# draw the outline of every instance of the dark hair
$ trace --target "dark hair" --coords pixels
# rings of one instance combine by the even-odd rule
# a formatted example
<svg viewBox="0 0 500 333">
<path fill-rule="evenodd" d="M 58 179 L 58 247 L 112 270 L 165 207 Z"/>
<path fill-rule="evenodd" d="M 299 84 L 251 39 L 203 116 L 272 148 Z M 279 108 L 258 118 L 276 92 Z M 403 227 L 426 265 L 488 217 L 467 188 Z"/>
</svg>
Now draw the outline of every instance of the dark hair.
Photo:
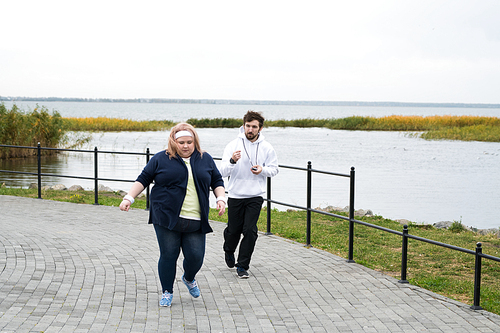
<svg viewBox="0 0 500 333">
<path fill-rule="evenodd" d="M 244 124 L 248 122 L 250 122 L 256 120 L 259 122 L 259 128 L 262 128 L 264 123 L 264 118 L 261 114 L 260 112 L 255 112 L 251 110 L 250 110 L 244 115 L 243 120 Z"/>
</svg>

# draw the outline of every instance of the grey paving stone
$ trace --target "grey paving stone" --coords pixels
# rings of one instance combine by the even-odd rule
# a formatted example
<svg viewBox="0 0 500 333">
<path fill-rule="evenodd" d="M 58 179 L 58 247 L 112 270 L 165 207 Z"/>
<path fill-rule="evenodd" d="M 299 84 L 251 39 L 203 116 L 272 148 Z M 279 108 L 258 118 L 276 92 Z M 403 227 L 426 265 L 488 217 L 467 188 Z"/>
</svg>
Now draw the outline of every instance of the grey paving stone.
<svg viewBox="0 0 500 333">
<path fill-rule="evenodd" d="M 197 277 L 203 296 L 194 300 L 181 281 L 182 270 L 180 257 L 172 308 L 159 308 L 160 287 L 157 272 L 158 249 L 153 228 L 147 224 L 148 211 L 133 209 L 126 214 L 115 207 L 76 204 L 6 196 L 0 196 L 0 332 L 266 332 L 500 332 L 500 316 L 483 311 L 472 311 L 469 306 L 408 284 L 400 284 L 394 279 L 323 251 L 274 236 L 260 234 L 250 270 L 251 277 L 247 280 L 237 279 L 234 269 L 226 268 L 222 248 L 224 223 L 212 222 L 214 233 L 207 235 L 206 261 Z"/>
</svg>

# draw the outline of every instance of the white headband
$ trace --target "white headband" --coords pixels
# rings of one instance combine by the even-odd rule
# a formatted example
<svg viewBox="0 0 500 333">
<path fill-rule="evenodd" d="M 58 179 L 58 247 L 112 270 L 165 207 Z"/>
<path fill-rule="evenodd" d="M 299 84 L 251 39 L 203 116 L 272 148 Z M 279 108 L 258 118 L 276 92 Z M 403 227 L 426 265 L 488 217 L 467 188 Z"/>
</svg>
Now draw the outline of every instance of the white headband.
<svg viewBox="0 0 500 333">
<path fill-rule="evenodd" d="M 182 130 L 178 132 L 175 135 L 175 139 L 178 139 L 180 137 L 187 136 L 191 137 L 193 136 L 192 133 L 186 130 Z"/>
</svg>

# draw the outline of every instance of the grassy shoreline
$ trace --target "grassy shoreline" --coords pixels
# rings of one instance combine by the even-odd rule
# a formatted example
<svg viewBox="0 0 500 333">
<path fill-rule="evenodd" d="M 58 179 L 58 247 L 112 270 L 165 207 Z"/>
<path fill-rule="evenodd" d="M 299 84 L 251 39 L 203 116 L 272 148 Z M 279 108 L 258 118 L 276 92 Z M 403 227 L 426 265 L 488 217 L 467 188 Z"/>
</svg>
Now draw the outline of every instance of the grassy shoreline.
<svg viewBox="0 0 500 333">
<path fill-rule="evenodd" d="M 410 240 L 409 245 L 407 278 L 410 283 L 470 305 L 473 305 L 474 256 L 418 241 Z M 401 237 L 364 226 L 355 224 L 354 259 L 357 263 L 399 279 L 401 272 Z M 482 242 L 483 253 L 498 257 L 500 256 L 500 240 L 495 234 L 481 235 L 461 228 L 437 229 L 432 226 L 409 223 L 409 233 L 414 235 L 468 249 L 474 250 L 477 242 Z M 344 258 L 348 257 L 348 221 L 319 214 L 312 214 L 312 229 L 311 242 L 313 246 Z M 280 211 L 272 209 L 272 234 L 305 244 L 306 240 L 306 211 Z M 482 260 L 481 306 L 487 311 L 500 314 L 500 291 L 498 287 L 500 280 L 500 263 L 484 259 Z M 43 190 L 42 195 L 43 199 L 65 201 L 83 204 L 94 204 L 94 191 L 65 191 Z M 402 231 L 402 227 L 398 222 L 378 216 L 359 218 L 360 220 L 394 230 Z M 99 201 L 101 205 L 118 206 L 122 198 L 121 194 L 114 192 L 99 193 Z M 19 189 L 2 187 L 0 191 L 0 195 L 10 195 L 37 198 L 37 190 Z M 258 224 L 259 230 L 266 231 L 267 212 L 263 209 Z M 209 218 L 214 221 L 227 222 L 227 213 L 220 218 L 212 208 Z M 145 198 L 138 198 L 133 205 L 134 209 L 146 209 Z M 338 211 L 339 216 L 345 214 Z"/>
<path fill-rule="evenodd" d="M 75 147 L 90 140 L 88 136 L 72 138 L 68 136 L 68 132 L 76 133 L 114 131 L 162 131 L 169 130 L 176 123 L 169 120 L 159 120 L 139 121 L 119 118 L 97 117 L 63 117 L 55 110 L 51 115 L 46 108 L 37 106 L 33 110 L 26 112 L 14 105 L 11 109 L 7 109 L 4 104 L 0 102 L 0 143 L 8 145 L 35 146 L 38 141 L 45 147 Z M 394 115 L 379 118 L 355 116 L 340 118 L 318 119 L 308 118 L 289 120 L 266 120 L 265 127 L 297 127 L 304 128 L 317 127 L 335 130 L 393 131 L 400 131 L 407 132 L 412 136 L 430 140 L 451 140 L 500 142 L 500 117 L 470 116 L 404 116 Z M 190 118 L 187 122 L 198 128 L 236 128 L 241 126 L 243 119 L 231 118 L 204 118 L 200 119 Z M 11 150 L 3 147 L 0 151 L 0 158 L 16 157 L 33 155 L 33 150 Z"/>
<path fill-rule="evenodd" d="M 436 140 L 444 139 L 451 140 L 500 142 L 500 118 L 492 117 L 468 116 L 390 116 L 379 118 L 354 116 L 345 118 L 333 119 L 313 119 L 309 118 L 290 120 L 266 120 L 265 127 L 298 127 L 302 128 L 315 127 L 327 128 L 333 130 L 395 131 L 416 132 L 425 132 L 415 135 L 425 139 Z M 169 129 L 175 124 L 170 121 L 134 121 L 125 119 L 107 118 L 63 118 L 67 130 L 76 131 L 157 131 Z M 197 128 L 236 128 L 241 126 L 242 120 L 233 118 L 205 118 L 199 119 L 191 118 L 186 121 Z"/>
</svg>

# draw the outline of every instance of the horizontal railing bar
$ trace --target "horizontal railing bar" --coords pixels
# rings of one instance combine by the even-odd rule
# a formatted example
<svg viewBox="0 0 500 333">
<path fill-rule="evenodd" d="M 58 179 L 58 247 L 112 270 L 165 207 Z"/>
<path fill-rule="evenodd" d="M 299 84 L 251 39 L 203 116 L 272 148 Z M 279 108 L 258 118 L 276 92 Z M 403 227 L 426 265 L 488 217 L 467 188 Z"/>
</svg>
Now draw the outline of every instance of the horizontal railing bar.
<svg viewBox="0 0 500 333">
<path fill-rule="evenodd" d="M 63 151 L 76 152 L 95 153 L 96 151 L 94 150 L 84 150 L 78 149 L 62 148 L 44 147 L 40 147 L 40 150 L 44 150 Z M 105 151 L 101 151 L 97 150 L 97 154 L 98 153 L 116 154 L 135 155 L 147 155 L 147 153 L 131 152 L 127 152 Z M 1 145 L 0 146 L 1 147 L 17 148 L 32 149 L 38 149 L 38 147 L 26 146 Z"/>
<path fill-rule="evenodd" d="M 358 224 L 361 224 L 370 227 L 380 230 L 384 231 L 401 236 L 404 234 L 401 232 L 390 229 L 376 225 L 361 221 L 353 219 L 352 221 Z"/>
<path fill-rule="evenodd" d="M 345 220 L 349 220 L 349 217 L 344 216 L 335 214 L 334 213 L 322 211 L 314 209 L 310 209 L 311 212 L 313 212 L 317 213 L 334 217 L 339 218 Z"/>
<path fill-rule="evenodd" d="M 455 250 L 475 255 L 476 253 L 475 251 L 455 246 L 449 244 L 443 243 L 428 239 L 413 235 L 409 234 L 408 233 L 408 238 L 410 238 L 421 241 L 436 245 Z"/>
<path fill-rule="evenodd" d="M 473 250 L 471 250 L 444 243 L 428 239 L 410 234 L 407 234 L 407 237 L 410 238 L 421 241 L 436 245 L 466 253 L 475 255 L 477 253 Z M 365 222 L 357 220 L 352 220 L 356 223 L 360 224 L 381 230 L 402 236 L 404 233 L 390 229 L 382 227 Z M 500 258 L 495 257 L 486 255 L 480 255 L 486 258 L 494 260 L 500 262 Z"/>
<path fill-rule="evenodd" d="M 309 169 L 302 167 L 291 166 L 279 164 L 278 167 L 281 168 L 291 169 L 295 170 L 306 171 Z M 330 173 L 326 171 L 315 170 L 311 170 L 315 172 L 328 174 L 342 176 L 350 177 L 349 175 L 333 173 Z M 222 160 L 222 158 L 218 157 L 213 157 L 214 160 Z"/>
<path fill-rule="evenodd" d="M 137 155 L 141 155 L 145 156 L 149 154 L 145 153 L 133 152 L 124 152 L 106 151 L 97 151 L 97 153 L 103 153 L 116 154 L 120 154 Z M 155 155 L 150 153 L 149 155 Z M 93 150 L 92 152 L 94 152 Z"/>
<path fill-rule="evenodd" d="M 95 177 L 74 176 L 66 175 L 50 174 L 46 173 L 42 173 L 39 175 L 44 176 L 46 176 L 60 178 L 71 178 L 78 179 L 91 180 L 95 180 Z M 134 180 L 121 179 L 101 178 L 97 178 L 97 180 L 108 181 L 124 182 L 128 182 L 132 183 L 136 181 Z M 0 172 L 12 173 L 17 174 L 38 175 L 38 173 L 28 172 L 11 171 L 5 170 L 0 170 Z"/>
<path fill-rule="evenodd" d="M 404 234 L 401 232 L 397 231 L 383 227 L 365 222 L 353 219 L 353 222 L 360 224 L 377 229 L 384 231 L 402 236 Z M 350 218 L 345 216 L 334 214 L 335 213 L 326 212 L 314 209 L 310 209 L 311 212 L 313 212 L 325 215 L 331 216 L 345 220 L 350 220 Z M 306 210 L 308 209 L 306 208 L 302 208 Z"/>
<path fill-rule="evenodd" d="M 298 209 L 307 210 L 307 207 L 299 206 L 285 203 L 274 200 L 264 199 L 267 202 L 281 205 L 289 207 L 297 208 Z M 310 209 L 310 211 L 318 213 L 325 215 L 327 215 L 338 218 L 346 220 L 350 219 L 349 218 L 344 216 L 335 214 L 329 212 L 319 211 L 321 210 Z"/>
<path fill-rule="evenodd" d="M 132 152 L 118 152 L 114 151 L 86 150 L 71 149 L 61 148 L 41 148 L 41 150 L 52 150 L 59 151 L 78 152 L 92 153 L 107 154 L 114 154 L 133 155 L 142 155 L 144 156 L 148 154 L 146 153 Z"/>
<path fill-rule="evenodd" d="M 298 170 L 305 171 L 309 170 L 307 168 L 299 167 L 290 166 L 284 165 L 278 165 L 278 167 L 284 168 Z"/>
<path fill-rule="evenodd" d="M 500 258 L 489 255 L 483 253 L 479 253 L 479 256 L 492 260 L 499 262 L 500 262 Z"/>
<path fill-rule="evenodd" d="M 320 210 L 310 209 L 311 212 L 313 212 L 338 218 L 346 220 L 349 220 L 349 218 L 344 216 L 335 214 L 333 213 L 321 211 Z M 273 203 L 282 205 L 295 208 L 301 209 L 303 210 L 307 210 L 307 207 L 299 206 L 285 203 L 274 200 L 264 199 L 264 200 L 270 202 L 268 203 Z"/>
<path fill-rule="evenodd" d="M 273 203 L 285 206 L 290 207 L 301 209 L 307 210 L 307 208 L 305 207 L 289 204 L 273 200 L 263 199 L 265 200 L 269 202 L 269 203 Z"/>
<path fill-rule="evenodd" d="M 42 173 L 39 175 L 44 176 L 48 176 L 66 178 L 71 178 L 84 179 L 88 179 L 92 180 L 95 178 L 93 177 L 74 176 L 62 175 L 51 174 Z M 38 175 L 38 173 L 30 172 L 12 171 L 8 170 L 0 170 L 0 172 L 11 173 L 18 174 L 37 175 Z"/>
<path fill-rule="evenodd" d="M 128 182 L 133 183 L 136 181 L 134 180 L 126 180 L 118 179 L 102 178 L 97 178 L 97 180 L 109 181 L 124 182 Z M 96 178 L 91 178 L 94 179 Z"/>
<path fill-rule="evenodd" d="M 92 177 L 75 176 L 61 175 L 51 174 L 41 173 L 40 176 L 47 176 L 65 178 L 73 178 L 78 179 L 93 180 L 96 178 Z M 17 174 L 37 175 L 38 175 L 38 173 L 28 172 L 10 171 L 6 170 L 0 170 L 0 172 L 12 173 Z"/>
<path fill-rule="evenodd" d="M 37 149 L 37 147 L 27 146 L 20 146 L 10 145 L 6 145 L 0 144 L 0 147 L 16 148 L 33 149 Z"/>
<path fill-rule="evenodd" d="M 348 174 L 337 173 L 325 171 L 314 169 L 310 169 L 310 171 L 323 174 L 338 176 L 347 177 L 349 178 L 351 176 Z"/>
<path fill-rule="evenodd" d="M 44 147 L 40 147 L 40 150 L 48 150 L 63 151 L 82 152 L 95 152 L 92 150 L 83 150 L 64 148 L 60 148 Z M 18 148 L 31 149 L 38 149 L 38 147 L 26 146 L 21 146 L 5 145 L 1 145 L 0 143 L 0 147 Z"/>
<path fill-rule="evenodd" d="M 53 174 L 48 174 L 42 173 L 39 175 L 44 176 L 56 177 L 67 178 L 83 179 L 90 180 L 96 180 L 96 178 L 94 177 L 86 177 L 61 175 Z M 98 181 L 107 181 L 126 182 L 135 182 L 135 180 L 116 179 L 104 178 L 97 178 Z"/>
<path fill-rule="evenodd" d="M 42 173 L 39 175 L 44 176 L 56 177 L 65 178 L 83 179 L 86 180 L 92 180 L 96 179 L 93 177 L 75 176 L 61 175 L 51 174 Z M 37 172 L 36 175 L 38 175 Z"/>
<path fill-rule="evenodd" d="M 4 170 L 0 170 L 0 173 L 6 173 L 23 174 L 34 175 L 38 175 L 38 173 L 27 172 L 17 171 Z"/>
<path fill-rule="evenodd" d="M 41 150 L 45 150 L 62 151 L 78 152 L 93 153 L 94 153 L 94 150 L 87 150 L 64 148 L 48 148 L 40 147 Z"/>
</svg>

